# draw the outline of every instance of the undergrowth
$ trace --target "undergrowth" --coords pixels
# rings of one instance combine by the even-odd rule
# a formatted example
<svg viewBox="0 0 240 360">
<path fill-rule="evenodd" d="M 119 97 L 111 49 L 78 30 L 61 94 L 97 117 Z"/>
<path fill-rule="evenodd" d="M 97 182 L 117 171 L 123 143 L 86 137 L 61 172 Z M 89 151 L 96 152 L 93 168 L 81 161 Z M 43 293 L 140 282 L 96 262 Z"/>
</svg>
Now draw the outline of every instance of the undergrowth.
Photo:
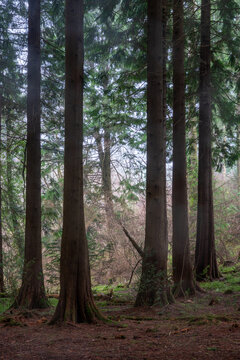
<svg viewBox="0 0 240 360">
<path fill-rule="evenodd" d="M 222 267 L 220 270 L 223 277 L 223 278 L 220 279 L 215 281 L 209 282 L 205 282 L 201 283 L 201 287 L 206 290 L 211 290 L 224 293 L 229 291 L 229 293 L 232 292 L 240 292 L 240 264 L 239 264 L 229 267 Z"/>
</svg>

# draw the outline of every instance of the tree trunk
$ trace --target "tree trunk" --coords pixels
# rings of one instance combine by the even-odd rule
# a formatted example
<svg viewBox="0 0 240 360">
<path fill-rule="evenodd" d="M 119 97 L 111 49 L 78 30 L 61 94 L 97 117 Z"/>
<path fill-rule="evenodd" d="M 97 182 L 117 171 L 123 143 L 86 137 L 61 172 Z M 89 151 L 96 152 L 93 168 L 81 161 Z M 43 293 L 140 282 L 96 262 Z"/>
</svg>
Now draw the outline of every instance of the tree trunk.
<svg viewBox="0 0 240 360">
<path fill-rule="evenodd" d="M 240 158 L 238 158 L 237 163 L 237 186 L 238 196 L 240 193 Z M 238 149 L 240 149 L 240 124 L 238 127 Z M 239 198 L 239 206 L 240 204 L 240 196 Z"/>
<path fill-rule="evenodd" d="M 101 171 L 102 183 L 102 188 L 104 196 L 104 203 L 106 215 L 111 218 L 113 215 L 113 204 L 112 197 L 111 174 L 111 141 L 110 132 L 108 128 L 104 126 L 104 132 L 103 137 L 98 131 L 95 135 L 95 138 L 97 146 L 98 153 Z M 103 146 L 102 143 L 102 137 L 103 139 Z"/>
<path fill-rule="evenodd" d="M 212 190 L 212 165 L 211 142 L 211 94 L 210 71 L 210 24 L 211 4 L 209 0 L 202 0 L 201 7 L 201 36 L 200 59 L 200 73 L 199 96 L 199 156 L 198 183 L 198 203 L 197 226 L 197 236 L 195 256 L 195 267 L 197 280 L 202 280 L 206 278 L 212 279 L 220 277 L 219 275 L 216 258 L 214 231 L 213 193 Z"/>
<path fill-rule="evenodd" d="M 136 306 L 147 305 L 152 305 L 156 303 L 163 304 L 168 303 L 167 274 L 167 248 L 168 244 L 167 237 L 166 198 L 166 135 L 163 98 L 164 98 L 163 83 L 163 65 L 164 61 L 163 50 L 163 29 L 164 31 L 163 12 L 166 1 L 148 0 L 148 39 L 147 62 L 147 80 L 148 84 L 147 89 L 147 173 L 146 196 L 146 219 L 145 242 L 142 272 L 139 289 L 135 304 Z"/>
<path fill-rule="evenodd" d="M 66 7 L 65 11 L 66 21 L 66 77 L 65 100 L 65 146 L 64 169 L 64 196 L 63 219 L 63 230 L 61 250 L 60 273 L 60 295 L 58 304 L 55 313 L 51 322 L 71 321 L 75 323 L 84 322 L 91 322 L 101 317 L 94 303 L 91 288 L 88 247 L 85 230 L 84 215 L 83 190 L 83 161 L 82 157 L 83 135 L 83 59 L 84 55 L 83 40 L 83 0 L 66 0 Z"/>
<path fill-rule="evenodd" d="M 189 242 L 188 213 L 187 179 L 186 172 L 186 146 L 185 123 L 185 85 L 184 62 L 184 23 L 183 0 L 174 0 L 173 5 L 173 171 L 172 194 L 173 247 L 173 276 L 175 291 L 175 296 L 184 296 L 186 292 L 189 294 L 194 294 L 195 290 L 192 267 L 190 259 Z"/>
<path fill-rule="evenodd" d="M 30 309 L 47 307 L 48 305 L 45 294 L 42 267 L 41 236 L 41 160 L 40 137 L 40 39 L 40 0 L 29 0 L 28 19 L 28 83 L 27 106 L 27 164 L 26 187 L 26 214 L 25 237 L 25 251 L 23 275 L 22 285 L 13 307 L 23 306 Z"/>
<path fill-rule="evenodd" d="M 1 138 L 2 132 L 2 95 L 0 91 L 0 296 L 1 298 L 1 293 L 4 293 L 4 286 L 3 267 L 3 245 L 2 226 L 2 136 Z"/>
<path fill-rule="evenodd" d="M 106 214 L 110 213 L 111 217 L 113 213 L 112 193 L 111 178 L 111 141 L 110 132 L 108 127 L 104 127 L 104 152 L 103 173 L 103 188 L 105 200 L 106 208 Z"/>
</svg>

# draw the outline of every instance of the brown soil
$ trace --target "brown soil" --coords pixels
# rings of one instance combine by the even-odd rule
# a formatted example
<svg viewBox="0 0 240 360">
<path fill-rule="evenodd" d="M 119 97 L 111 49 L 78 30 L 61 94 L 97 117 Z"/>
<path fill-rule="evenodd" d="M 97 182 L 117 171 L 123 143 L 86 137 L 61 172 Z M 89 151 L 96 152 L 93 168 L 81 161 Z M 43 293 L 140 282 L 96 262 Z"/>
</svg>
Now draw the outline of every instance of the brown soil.
<svg viewBox="0 0 240 360">
<path fill-rule="evenodd" d="M 74 325 L 69 323 L 62 326 L 51 326 L 46 323 L 51 315 L 46 312 L 30 312 L 10 314 L 5 314 L 5 322 L 0 323 L 0 359 L 8 360 L 23 359 L 42 359 L 51 360 L 72 359 L 76 360 L 87 359 L 146 359 L 150 360 L 157 359 L 191 360 L 220 359 L 229 360 L 240 359 L 240 299 L 239 294 L 220 295 L 209 294 L 196 298 L 182 301 L 164 308 L 133 308 L 130 304 L 118 305 L 111 304 L 103 308 L 104 313 L 112 318 L 112 323 L 108 324 L 99 323 L 94 325 L 84 324 Z"/>
</svg>

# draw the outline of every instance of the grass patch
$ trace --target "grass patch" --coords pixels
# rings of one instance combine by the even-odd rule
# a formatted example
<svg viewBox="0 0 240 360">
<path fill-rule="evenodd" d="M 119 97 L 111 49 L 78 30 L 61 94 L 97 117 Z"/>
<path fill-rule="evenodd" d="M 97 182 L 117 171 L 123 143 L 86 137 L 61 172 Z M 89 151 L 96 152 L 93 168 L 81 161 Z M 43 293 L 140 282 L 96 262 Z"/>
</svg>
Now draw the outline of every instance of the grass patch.
<svg viewBox="0 0 240 360">
<path fill-rule="evenodd" d="M 6 311 L 11 305 L 13 301 L 13 299 L 9 298 L 0 298 L 0 314 Z M 58 302 L 58 299 L 53 298 L 49 298 L 48 301 L 51 307 L 56 307 Z"/>
<path fill-rule="evenodd" d="M 50 305 L 50 306 L 55 307 L 57 306 L 58 300 L 58 299 L 53 298 L 49 298 L 48 301 Z"/>
<path fill-rule="evenodd" d="M 92 292 L 97 294 L 100 293 L 107 294 L 112 288 L 112 286 L 104 285 L 96 285 L 98 286 L 94 286 L 92 289 Z"/>
<path fill-rule="evenodd" d="M 92 292 L 95 294 L 101 293 L 102 294 L 108 294 L 111 290 L 115 293 L 124 292 L 125 294 L 128 289 L 126 291 L 126 287 L 122 284 L 118 284 L 116 285 L 99 285 L 92 287 Z"/>
<path fill-rule="evenodd" d="M 109 301 L 96 301 L 96 305 L 99 307 L 105 307 L 109 305 Z"/>
<path fill-rule="evenodd" d="M 240 292 L 240 284 L 239 265 L 229 267 L 225 267 L 221 269 L 221 272 L 224 278 L 224 280 L 218 281 L 220 280 L 209 282 L 205 282 L 201 283 L 201 287 L 206 290 L 213 290 L 217 292 L 223 292 L 221 293 L 230 292 Z"/>
<path fill-rule="evenodd" d="M 10 298 L 0 298 L 0 313 L 2 313 L 7 310 L 10 306 L 12 301 Z"/>
<path fill-rule="evenodd" d="M 110 284 L 112 285 L 98 285 L 93 287 L 92 290 L 95 300 L 99 306 L 116 305 L 123 305 L 133 303 L 134 299 L 134 297 L 132 291 L 127 288 L 122 284 L 114 285 Z"/>
</svg>

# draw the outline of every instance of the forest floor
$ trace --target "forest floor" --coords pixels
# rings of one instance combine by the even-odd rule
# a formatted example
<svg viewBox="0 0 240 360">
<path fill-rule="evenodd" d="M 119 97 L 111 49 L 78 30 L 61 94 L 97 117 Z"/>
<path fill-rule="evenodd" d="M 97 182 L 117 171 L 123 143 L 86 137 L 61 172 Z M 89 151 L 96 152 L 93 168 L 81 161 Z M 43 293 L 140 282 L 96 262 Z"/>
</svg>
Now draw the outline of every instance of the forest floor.
<svg viewBox="0 0 240 360">
<path fill-rule="evenodd" d="M 8 360 L 23 359 L 50 359 L 72 359 L 76 360 L 87 359 L 99 360 L 106 359 L 143 359 L 152 360 L 157 359 L 192 360 L 219 359 L 229 360 L 240 359 L 240 293 L 239 289 L 240 281 L 239 272 L 233 279 L 234 284 L 218 281 L 204 286 L 207 292 L 196 297 L 183 299 L 165 307 L 133 308 L 133 294 L 124 288 L 118 287 L 111 298 L 107 299 L 106 292 L 96 292 L 96 301 L 99 307 L 105 315 L 110 317 L 113 323 L 81 324 L 74 325 L 69 323 L 62 326 L 49 326 L 48 321 L 55 308 L 45 311 L 28 311 L 11 314 L 7 311 L 0 316 L 0 359 Z M 56 298 L 51 302 L 56 305 Z"/>
</svg>

